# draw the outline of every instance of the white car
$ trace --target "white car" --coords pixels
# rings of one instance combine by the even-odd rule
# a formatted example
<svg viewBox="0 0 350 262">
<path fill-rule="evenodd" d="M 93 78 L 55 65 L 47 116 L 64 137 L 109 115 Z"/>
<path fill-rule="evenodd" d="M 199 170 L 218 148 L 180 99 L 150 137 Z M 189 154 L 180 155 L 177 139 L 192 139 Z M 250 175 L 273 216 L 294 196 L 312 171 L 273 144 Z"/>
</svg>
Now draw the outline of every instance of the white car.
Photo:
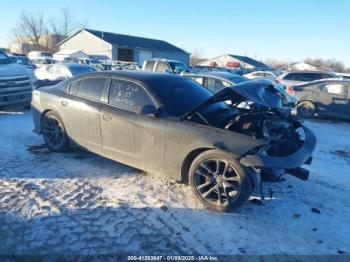
<svg viewBox="0 0 350 262">
<path fill-rule="evenodd" d="M 38 79 L 41 80 L 52 80 L 50 81 L 58 80 L 62 80 L 77 75 L 84 73 L 92 72 L 96 71 L 95 69 L 88 65 L 76 64 L 49 64 L 51 65 L 46 65 L 36 70 L 35 69 L 35 74 Z"/>
<path fill-rule="evenodd" d="M 245 77 L 249 79 L 253 79 L 258 77 L 260 78 L 262 77 L 272 79 L 274 79 L 278 76 L 272 72 L 268 71 L 255 71 L 250 73 L 244 74 L 244 78 Z"/>
</svg>

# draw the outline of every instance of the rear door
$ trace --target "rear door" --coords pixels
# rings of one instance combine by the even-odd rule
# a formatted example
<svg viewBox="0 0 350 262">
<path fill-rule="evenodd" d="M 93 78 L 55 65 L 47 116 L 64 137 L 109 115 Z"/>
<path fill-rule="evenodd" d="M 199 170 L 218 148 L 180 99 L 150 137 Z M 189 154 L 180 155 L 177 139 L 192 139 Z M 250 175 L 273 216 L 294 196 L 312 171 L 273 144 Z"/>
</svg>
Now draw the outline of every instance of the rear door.
<svg viewBox="0 0 350 262">
<path fill-rule="evenodd" d="M 101 152 L 101 146 L 100 119 L 101 102 L 100 99 L 103 91 L 106 86 L 106 82 L 107 78 L 103 77 L 91 77 L 71 82 L 67 88 L 67 94 L 65 98 L 61 98 L 60 105 L 62 109 L 64 121 L 69 137 L 79 145 L 95 152 Z"/>
<path fill-rule="evenodd" d="M 128 165 L 151 172 L 155 170 L 161 171 L 164 165 L 166 126 L 166 121 L 153 115 L 144 115 L 138 112 L 140 108 L 146 105 L 156 106 L 156 102 L 144 86 L 139 83 L 123 79 L 113 78 L 110 84 L 106 103 L 102 109 L 101 126 L 101 130 L 103 154 L 107 157 Z"/>
<path fill-rule="evenodd" d="M 319 96 L 319 109 L 322 113 L 326 114 L 343 116 L 347 114 L 348 115 L 350 114 L 350 110 L 349 99 L 347 98 L 348 90 L 348 85 L 343 83 L 326 83 L 328 84 L 323 84 L 319 86 L 320 93 Z"/>
</svg>

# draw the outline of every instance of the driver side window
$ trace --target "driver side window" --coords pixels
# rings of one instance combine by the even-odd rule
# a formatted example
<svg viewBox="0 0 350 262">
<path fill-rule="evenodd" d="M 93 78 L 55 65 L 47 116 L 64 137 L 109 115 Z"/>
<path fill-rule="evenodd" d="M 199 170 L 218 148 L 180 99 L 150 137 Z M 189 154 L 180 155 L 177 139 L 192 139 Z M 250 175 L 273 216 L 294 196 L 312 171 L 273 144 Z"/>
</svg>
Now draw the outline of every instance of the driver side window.
<svg viewBox="0 0 350 262">
<path fill-rule="evenodd" d="M 110 86 L 108 103 L 124 109 L 132 111 L 136 111 L 137 108 L 142 107 L 146 105 L 151 105 L 155 106 L 154 102 L 142 86 L 134 82 L 128 81 L 127 80 L 113 79 Z"/>
</svg>

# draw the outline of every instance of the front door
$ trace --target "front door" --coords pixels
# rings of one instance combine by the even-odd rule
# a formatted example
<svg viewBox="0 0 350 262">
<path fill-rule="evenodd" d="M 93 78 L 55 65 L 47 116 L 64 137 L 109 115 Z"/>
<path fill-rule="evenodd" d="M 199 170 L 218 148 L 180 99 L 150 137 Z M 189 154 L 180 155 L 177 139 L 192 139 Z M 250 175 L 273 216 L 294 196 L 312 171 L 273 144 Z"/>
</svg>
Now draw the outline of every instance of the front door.
<svg viewBox="0 0 350 262">
<path fill-rule="evenodd" d="M 107 157 L 128 165 L 151 172 L 159 171 L 163 170 L 165 150 L 166 123 L 163 119 L 155 117 L 154 115 L 146 115 L 139 113 L 139 109 L 146 105 L 150 105 L 155 106 L 155 102 L 143 86 L 133 81 L 118 79 L 112 79 L 108 95 L 108 104 L 104 105 L 101 112 L 101 126 L 102 146 L 103 154 Z"/>
</svg>

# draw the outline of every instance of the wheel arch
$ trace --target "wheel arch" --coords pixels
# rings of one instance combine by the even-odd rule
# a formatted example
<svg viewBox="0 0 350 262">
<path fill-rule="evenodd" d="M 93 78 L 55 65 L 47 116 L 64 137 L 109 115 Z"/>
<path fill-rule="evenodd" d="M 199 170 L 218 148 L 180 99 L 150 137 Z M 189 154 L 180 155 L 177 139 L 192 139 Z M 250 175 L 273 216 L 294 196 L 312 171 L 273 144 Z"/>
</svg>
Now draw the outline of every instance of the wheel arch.
<svg viewBox="0 0 350 262">
<path fill-rule="evenodd" d="M 210 150 L 214 148 L 206 147 L 202 147 L 193 150 L 188 153 L 184 159 L 184 160 L 181 167 L 181 178 L 180 182 L 186 184 L 188 184 L 189 180 L 189 173 L 190 167 L 194 159 L 200 154 L 208 150 Z"/>
<path fill-rule="evenodd" d="M 43 118 L 47 113 L 52 112 L 55 114 L 56 114 L 63 124 L 65 123 L 63 122 L 61 117 L 55 110 L 48 108 L 49 109 L 45 109 L 41 114 L 40 119 L 40 133 L 42 133 L 42 123 L 41 125 Z"/>
</svg>

